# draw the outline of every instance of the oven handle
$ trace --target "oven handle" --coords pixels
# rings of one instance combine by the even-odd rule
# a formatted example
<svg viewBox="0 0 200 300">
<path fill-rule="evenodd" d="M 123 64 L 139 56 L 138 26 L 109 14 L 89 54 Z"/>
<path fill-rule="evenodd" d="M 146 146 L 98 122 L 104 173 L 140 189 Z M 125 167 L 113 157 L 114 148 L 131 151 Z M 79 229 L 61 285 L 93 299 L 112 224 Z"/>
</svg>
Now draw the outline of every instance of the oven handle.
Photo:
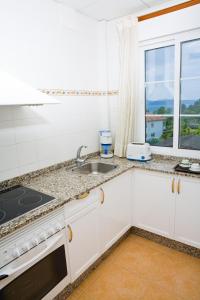
<svg viewBox="0 0 200 300">
<path fill-rule="evenodd" d="M 8 268 L 3 271 L 3 273 L 0 272 L 0 280 L 2 280 L 7 277 L 10 276 L 28 266 L 40 258 L 52 248 L 63 236 L 62 234 L 61 234 L 57 237 L 52 238 L 51 242 L 49 242 L 49 245 L 43 250 L 33 258 L 18 267 L 13 269 L 12 267 Z"/>
</svg>

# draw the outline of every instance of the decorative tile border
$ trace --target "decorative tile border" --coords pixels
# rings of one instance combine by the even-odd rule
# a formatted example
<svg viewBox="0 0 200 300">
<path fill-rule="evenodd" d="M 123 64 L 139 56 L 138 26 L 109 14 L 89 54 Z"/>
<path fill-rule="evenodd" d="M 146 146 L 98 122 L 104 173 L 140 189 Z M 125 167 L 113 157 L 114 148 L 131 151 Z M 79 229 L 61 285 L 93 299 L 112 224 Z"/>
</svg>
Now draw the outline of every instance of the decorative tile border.
<svg viewBox="0 0 200 300">
<path fill-rule="evenodd" d="M 114 96 L 119 94 L 119 91 L 117 90 L 104 91 L 96 90 L 74 90 L 56 89 L 40 89 L 38 90 L 48 95 L 59 96 Z"/>
<path fill-rule="evenodd" d="M 145 230 L 141 229 L 137 227 L 133 226 L 131 229 L 131 233 L 153 241 L 173 249 L 187 254 L 195 257 L 200 258 L 200 249 L 197 248 L 189 245 L 184 244 L 180 242 L 173 240 Z"/>
</svg>

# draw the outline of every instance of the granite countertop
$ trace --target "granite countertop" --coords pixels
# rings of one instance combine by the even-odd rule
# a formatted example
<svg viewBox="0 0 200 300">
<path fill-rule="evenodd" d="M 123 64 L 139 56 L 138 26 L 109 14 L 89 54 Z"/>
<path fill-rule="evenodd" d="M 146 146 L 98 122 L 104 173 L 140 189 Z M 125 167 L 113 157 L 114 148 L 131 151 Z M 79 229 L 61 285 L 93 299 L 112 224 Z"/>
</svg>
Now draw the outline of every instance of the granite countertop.
<svg viewBox="0 0 200 300">
<path fill-rule="evenodd" d="M 104 162 L 117 164 L 119 166 L 112 171 L 106 174 L 92 175 L 85 175 L 72 171 L 72 166 L 63 166 L 58 169 L 46 171 L 46 173 L 33 177 L 26 176 L 20 184 L 25 186 L 47 194 L 53 196 L 55 199 L 42 206 L 35 209 L 0 226 L 0 238 L 3 237 L 21 227 L 28 224 L 42 216 L 52 211 L 70 201 L 76 198 L 80 194 L 95 188 L 115 177 L 134 167 L 136 168 L 172 174 L 179 174 L 196 178 L 200 178 L 200 175 L 179 173 L 174 171 L 174 167 L 180 160 L 180 159 L 173 157 L 155 156 L 150 162 L 142 162 L 130 161 L 124 158 L 115 157 L 111 159 L 101 159 L 97 157 L 88 160 L 91 161 L 95 161 L 100 160 Z"/>
</svg>

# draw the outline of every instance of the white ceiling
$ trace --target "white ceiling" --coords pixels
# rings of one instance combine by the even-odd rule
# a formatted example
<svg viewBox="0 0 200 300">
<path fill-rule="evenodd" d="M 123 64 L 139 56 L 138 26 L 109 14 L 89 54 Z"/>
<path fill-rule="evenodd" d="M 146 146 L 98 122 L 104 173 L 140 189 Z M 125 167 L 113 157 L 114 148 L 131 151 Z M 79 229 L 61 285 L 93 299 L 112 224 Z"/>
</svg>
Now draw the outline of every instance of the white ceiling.
<svg viewBox="0 0 200 300">
<path fill-rule="evenodd" d="M 104 20 L 109 20 L 127 15 L 132 14 L 145 9 L 168 2 L 172 0 L 56 0 L 61 3 L 65 4 L 83 14 L 95 19 L 99 21 Z"/>
</svg>

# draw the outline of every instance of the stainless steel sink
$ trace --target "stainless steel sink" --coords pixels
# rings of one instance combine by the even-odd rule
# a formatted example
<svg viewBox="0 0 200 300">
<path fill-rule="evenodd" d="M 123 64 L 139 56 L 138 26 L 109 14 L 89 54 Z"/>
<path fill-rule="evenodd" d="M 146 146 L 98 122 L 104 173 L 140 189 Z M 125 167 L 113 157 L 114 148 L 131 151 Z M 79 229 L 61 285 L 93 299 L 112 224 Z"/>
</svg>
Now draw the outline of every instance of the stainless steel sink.
<svg viewBox="0 0 200 300">
<path fill-rule="evenodd" d="M 104 163 L 100 162 L 92 162 L 90 163 L 86 163 L 78 167 L 75 167 L 75 168 L 71 170 L 74 171 L 78 172 L 82 174 L 91 174 L 96 175 L 104 173 L 102 174 L 104 174 L 109 172 L 117 168 L 117 165 L 113 164 Z"/>
</svg>

